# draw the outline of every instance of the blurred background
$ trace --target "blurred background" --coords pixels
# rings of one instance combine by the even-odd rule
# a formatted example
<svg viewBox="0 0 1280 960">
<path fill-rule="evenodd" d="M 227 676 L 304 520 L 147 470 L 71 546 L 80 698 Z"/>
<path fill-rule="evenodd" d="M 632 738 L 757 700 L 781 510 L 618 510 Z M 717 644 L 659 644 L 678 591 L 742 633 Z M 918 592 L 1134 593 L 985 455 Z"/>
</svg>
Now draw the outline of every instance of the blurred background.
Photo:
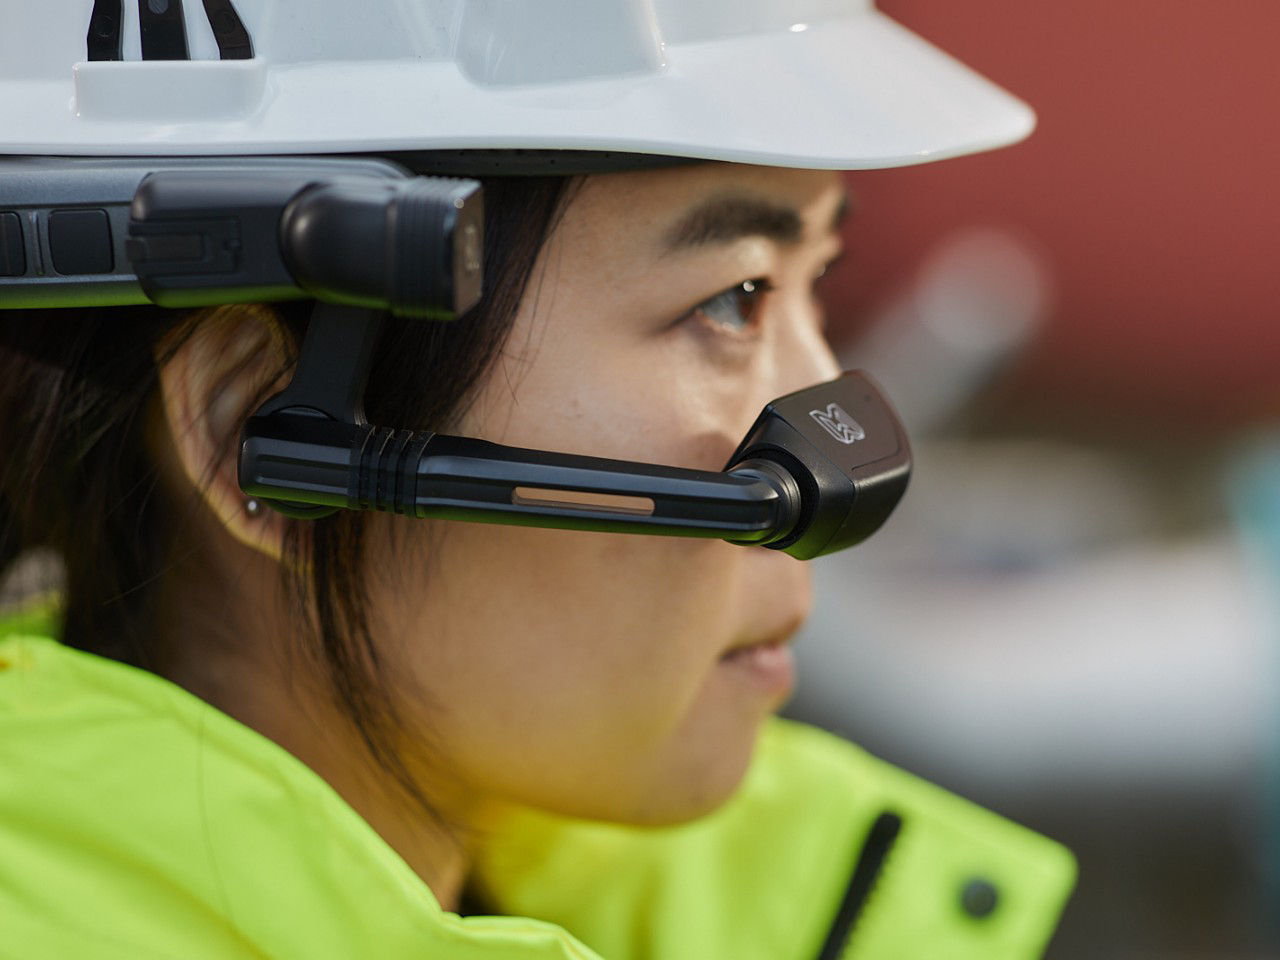
<svg viewBox="0 0 1280 960">
<path fill-rule="evenodd" d="M 1014 149 L 922 167 L 848 175 L 856 201 L 845 262 L 824 280 L 833 336 L 847 365 L 868 368 L 893 396 L 914 439 L 916 470 L 903 506 L 868 546 L 817 562 L 818 606 L 800 642 L 800 683 L 790 713 L 839 731 L 884 757 L 1068 843 L 1080 858 L 1081 880 L 1049 958 L 1280 958 L 1280 250 L 1280 60 L 1280 5 L 1271 0 L 1034 4 L 1005 0 L 880 0 L 879 7 L 1030 102 L 1041 118 L 1035 135 Z"/>
</svg>

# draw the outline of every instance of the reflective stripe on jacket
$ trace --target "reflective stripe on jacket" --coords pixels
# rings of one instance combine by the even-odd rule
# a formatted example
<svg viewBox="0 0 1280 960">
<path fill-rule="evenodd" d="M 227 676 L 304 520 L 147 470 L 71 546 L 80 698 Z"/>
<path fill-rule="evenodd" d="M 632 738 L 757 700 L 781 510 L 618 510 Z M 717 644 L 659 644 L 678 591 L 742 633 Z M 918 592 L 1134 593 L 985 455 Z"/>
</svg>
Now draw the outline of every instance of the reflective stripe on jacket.
<svg viewBox="0 0 1280 960">
<path fill-rule="evenodd" d="M 1021 960 L 1041 955 L 1074 880 L 1075 864 L 1065 848 L 904 773 L 823 732 L 779 720 L 768 724 L 744 786 L 722 809 L 692 824 L 652 830 L 579 822 L 531 812 L 520 814 L 485 841 L 476 867 L 479 884 L 498 916 L 459 916 L 441 909 L 425 884 L 323 780 L 279 746 L 158 676 L 67 648 L 15 621 L 0 644 L 0 957 L 123 960 L 270 958 L 414 960 L 643 960 L 827 960 L 831 958 Z"/>
</svg>

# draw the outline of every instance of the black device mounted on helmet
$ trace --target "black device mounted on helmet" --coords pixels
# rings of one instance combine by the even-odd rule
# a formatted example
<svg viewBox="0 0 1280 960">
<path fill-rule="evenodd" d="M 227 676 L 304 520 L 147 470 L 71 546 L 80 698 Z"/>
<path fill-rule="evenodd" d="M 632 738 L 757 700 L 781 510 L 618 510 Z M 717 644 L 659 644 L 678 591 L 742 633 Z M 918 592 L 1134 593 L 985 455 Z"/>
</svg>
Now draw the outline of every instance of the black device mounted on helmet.
<svg viewBox="0 0 1280 960">
<path fill-rule="evenodd" d="M 575 529 L 705 537 L 766 546 L 806 559 L 854 545 L 881 527 L 905 490 L 910 470 L 910 448 L 896 415 L 870 378 L 856 371 L 768 403 L 721 473 L 516 448 L 475 439 L 367 424 L 361 401 L 384 314 L 447 321 L 466 313 L 482 295 L 483 213 L 480 183 L 472 180 L 416 176 L 397 164 L 374 158 L 259 158 L 89 159 L 16 157 L 0 159 L 0 308 L 152 303 L 171 308 L 311 297 L 316 303 L 292 382 L 248 418 L 240 446 L 239 481 L 244 492 L 295 518 L 319 517 L 339 509 L 372 509 L 407 515 Z"/>
</svg>

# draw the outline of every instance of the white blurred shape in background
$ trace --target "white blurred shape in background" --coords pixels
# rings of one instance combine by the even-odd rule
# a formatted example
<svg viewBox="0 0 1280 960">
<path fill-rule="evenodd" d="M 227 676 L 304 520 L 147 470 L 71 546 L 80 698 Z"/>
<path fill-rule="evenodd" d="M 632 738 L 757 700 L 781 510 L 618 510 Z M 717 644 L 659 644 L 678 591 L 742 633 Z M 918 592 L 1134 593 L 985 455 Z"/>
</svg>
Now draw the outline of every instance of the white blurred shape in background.
<svg viewBox="0 0 1280 960">
<path fill-rule="evenodd" d="M 1149 481 L 1100 450 L 1045 440 L 941 440 L 935 434 L 1028 342 L 1052 305 L 1052 278 L 1039 256 L 1009 233 L 977 228 L 953 235 L 926 259 L 911 288 L 892 302 L 842 360 L 866 369 L 884 385 L 911 434 L 916 461 L 911 487 L 894 517 L 867 545 L 816 562 L 816 609 L 800 639 L 798 695 L 789 712 L 839 731 L 896 760 L 975 791 L 1046 793 L 1087 782 L 1117 786 L 1139 782 L 1181 791 L 1213 791 L 1255 776 L 1261 758 L 1271 747 L 1268 701 L 1277 698 L 1271 625 L 1234 531 L 1229 526 L 1175 542 L 1151 535 L 1160 525 Z"/>
<path fill-rule="evenodd" d="M 913 438 L 936 428 L 988 381 L 997 370 L 1024 346 L 1046 317 L 1052 298 L 1050 273 L 1037 254 L 1011 234 L 994 228 L 972 228 L 952 234 L 925 260 L 913 285 L 881 311 L 868 333 L 840 357 L 845 365 L 866 368 L 885 388 Z"/>
</svg>

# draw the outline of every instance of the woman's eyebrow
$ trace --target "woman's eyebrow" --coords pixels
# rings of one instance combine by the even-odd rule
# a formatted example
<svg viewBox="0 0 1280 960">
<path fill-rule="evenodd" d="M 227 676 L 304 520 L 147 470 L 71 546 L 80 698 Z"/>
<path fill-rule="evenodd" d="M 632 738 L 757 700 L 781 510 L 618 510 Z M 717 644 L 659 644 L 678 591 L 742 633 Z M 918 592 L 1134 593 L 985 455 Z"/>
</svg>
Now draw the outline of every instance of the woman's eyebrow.
<svg viewBox="0 0 1280 960">
<path fill-rule="evenodd" d="M 759 197 L 743 194 L 734 194 L 714 197 L 694 207 L 666 232 L 663 245 L 666 252 L 705 245 L 725 243 L 747 236 L 762 236 L 783 245 L 792 245 L 800 242 L 804 234 L 804 222 L 799 212 L 793 208 Z M 833 217 L 830 229 L 837 232 L 849 208 L 849 198 L 845 194 Z"/>
<path fill-rule="evenodd" d="M 668 252 L 705 245 L 725 243 L 747 236 L 761 236 L 788 245 L 798 243 L 803 234 L 803 222 L 798 212 L 792 208 L 758 197 L 742 194 L 716 196 L 692 208 L 666 232 L 663 245 Z"/>
</svg>

